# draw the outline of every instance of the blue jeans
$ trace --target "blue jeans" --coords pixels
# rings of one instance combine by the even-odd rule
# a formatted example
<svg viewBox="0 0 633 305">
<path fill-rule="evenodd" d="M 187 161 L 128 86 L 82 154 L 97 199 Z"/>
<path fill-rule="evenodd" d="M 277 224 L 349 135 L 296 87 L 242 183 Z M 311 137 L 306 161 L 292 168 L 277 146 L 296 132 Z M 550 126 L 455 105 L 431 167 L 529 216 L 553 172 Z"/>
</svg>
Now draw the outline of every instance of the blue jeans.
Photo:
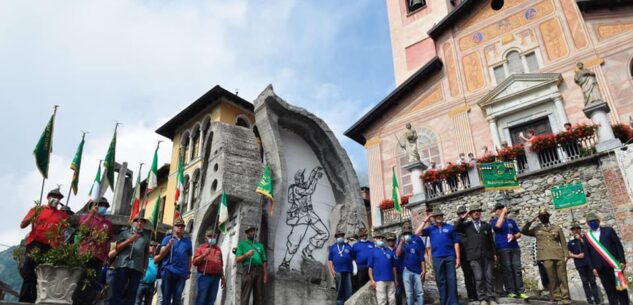
<svg viewBox="0 0 633 305">
<path fill-rule="evenodd" d="M 422 282 L 421 275 L 416 273 L 412 272 L 405 268 L 403 272 L 403 283 L 406 294 L 407 304 L 412 305 L 417 301 L 417 305 L 423 305 L 424 303 L 423 295 L 424 295 Z"/>
<path fill-rule="evenodd" d="M 433 266 L 435 273 L 436 281 L 440 296 L 440 305 L 458 305 L 456 275 L 456 264 L 454 256 L 447 256 L 445 257 L 433 257 Z"/>
<path fill-rule="evenodd" d="M 136 302 L 135 305 L 151 305 L 153 297 L 154 291 L 154 287 L 155 283 L 149 283 L 141 282 L 139 285 L 136 298 Z"/>
<path fill-rule="evenodd" d="M 163 301 L 162 305 L 180 305 L 181 303 L 182 295 L 186 280 L 186 278 L 172 273 L 166 270 L 161 274 L 163 296 Z"/>
<path fill-rule="evenodd" d="M 220 279 L 222 278 L 218 275 L 213 276 L 211 275 L 206 275 L 202 273 L 198 273 L 197 280 L 197 290 L 196 305 L 214 305 L 216 299 L 219 286 Z"/>
<path fill-rule="evenodd" d="M 134 305 L 138 288 L 141 278 L 141 272 L 134 269 L 126 268 L 116 268 L 114 272 L 114 279 L 112 287 L 112 295 L 108 303 L 109 304 Z"/>
<path fill-rule="evenodd" d="M 337 294 L 336 305 L 344 305 L 345 301 L 351 297 L 352 293 L 352 272 L 337 272 L 335 280 L 336 280 L 336 288 Z"/>
</svg>

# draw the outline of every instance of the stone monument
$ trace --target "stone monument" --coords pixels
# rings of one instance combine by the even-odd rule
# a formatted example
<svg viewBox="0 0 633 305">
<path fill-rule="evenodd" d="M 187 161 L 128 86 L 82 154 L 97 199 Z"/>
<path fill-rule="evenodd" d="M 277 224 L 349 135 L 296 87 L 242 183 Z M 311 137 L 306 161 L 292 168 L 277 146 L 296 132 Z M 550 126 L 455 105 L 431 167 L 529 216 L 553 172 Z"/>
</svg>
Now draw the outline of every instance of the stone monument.
<svg viewBox="0 0 633 305">
<path fill-rule="evenodd" d="M 403 145 L 397 137 L 400 147 L 406 151 L 408 163 L 403 167 L 411 173 L 412 179 L 412 197 L 408 200 L 412 203 L 419 202 L 425 200 L 425 193 L 421 177 L 422 173 L 429 167 L 421 161 L 417 143 L 418 136 L 416 131 L 412 129 L 411 123 L 407 123 L 405 126 L 406 130 L 404 137 L 406 142 Z"/>
<path fill-rule="evenodd" d="M 333 280 L 327 271 L 328 247 L 334 243 L 333 233 L 340 229 L 351 236 L 359 229 L 367 227 L 367 217 L 357 177 L 348 156 L 325 122 L 304 109 L 288 104 L 274 93 L 272 86 L 268 86 L 255 101 L 256 124 L 260 135 L 264 152 L 264 159 L 270 166 L 273 178 L 275 208 L 272 215 L 265 213 L 261 232 L 267 236 L 268 264 L 271 281 L 266 287 L 265 304 L 294 304 L 301 305 L 334 304 L 336 299 Z"/>
<path fill-rule="evenodd" d="M 584 106 L 583 111 L 587 117 L 591 119 L 598 127 L 598 143 L 595 149 L 600 152 L 612 149 L 621 146 L 621 141 L 615 137 L 611 127 L 611 123 L 607 115 L 611 111 L 608 105 L 604 100 L 596 78 L 595 73 L 588 69 L 585 69 L 582 62 L 578 62 L 574 80 L 576 84 L 580 86 L 584 99 Z"/>
</svg>

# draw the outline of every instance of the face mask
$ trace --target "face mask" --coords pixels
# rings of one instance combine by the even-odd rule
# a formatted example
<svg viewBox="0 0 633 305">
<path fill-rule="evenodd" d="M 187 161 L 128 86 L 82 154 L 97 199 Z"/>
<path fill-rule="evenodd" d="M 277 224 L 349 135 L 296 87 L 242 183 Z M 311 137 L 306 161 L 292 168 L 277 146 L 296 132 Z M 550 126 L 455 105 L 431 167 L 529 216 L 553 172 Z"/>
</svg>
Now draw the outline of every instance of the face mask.
<svg viewBox="0 0 633 305">
<path fill-rule="evenodd" d="M 380 240 L 376 242 L 376 246 L 381 248 L 384 247 L 385 243 L 384 241 Z"/>
<path fill-rule="evenodd" d="M 342 244 L 345 243 L 345 239 L 342 237 L 340 237 L 336 239 L 336 241 L 338 244 Z"/>
<path fill-rule="evenodd" d="M 361 238 L 360 239 L 361 242 L 366 242 L 367 241 L 367 237 L 363 237 Z"/>
<path fill-rule="evenodd" d="M 412 236 L 407 234 L 407 235 L 404 236 L 406 242 L 410 242 L 412 240 Z"/>
<path fill-rule="evenodd" d="M 215 238 L 208 238 L 208 243 L 211 245 L 215 245 L 217 241 Z"/>
<path fill-rule="evenodd" d="M 539 220 L 544 224 L 548 224 L 549 222 L 549 216 L 545 216 L 546 215 L 542 216 L 539 216 Z"/>
<path fill-rule="evenodd" d="M 57 207 L 57 206 L 59 203 L 59 199 L 54 197 L 53 197 L 49 199 L 49 206 L 53 207 Z"/>
<path fill-rule="evenodd" d="M 597 230 L 599 227 L 599 221 L 595 220 L 593 220 L 588 222 L 588 226 L 593 230 Z"/>
<path fill-rule="evenodd" d="M 104 215 L 106 213 L 107 209 L 107 207 L 98 207 L 98 212 L 100 215 Z"/>
</svg>

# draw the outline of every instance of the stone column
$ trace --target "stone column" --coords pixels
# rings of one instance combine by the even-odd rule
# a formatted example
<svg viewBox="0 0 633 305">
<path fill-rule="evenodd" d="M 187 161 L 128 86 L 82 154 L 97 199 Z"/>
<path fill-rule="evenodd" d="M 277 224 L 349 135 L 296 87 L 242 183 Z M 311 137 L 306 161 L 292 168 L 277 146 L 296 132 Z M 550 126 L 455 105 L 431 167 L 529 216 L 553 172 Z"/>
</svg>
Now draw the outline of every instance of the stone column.
<svg viewBox="0 0 633 305">
<path fill-rule="evenodd" d="M 405 165 L 404 168 L 408 170 L 411 174 L 412 188 L 413 186 L 412 196 L 409 200 L 409 203 L 414 203 L 422 201 L 426 199 L 422 180 L 421 176 L 424 170 L 428 168 L 423 162 L 419 161 Z"/>
<path fill-rule="evenodd" d="M 562 98 L 559 94 L 558 96 L 554 97 L 554 103 L 556 111 L 558 115 L 558 118 L 561 124 L 559 125 L 561 125 L 559 129 L 562 130 L 564 129 L 564 124 L 568 122 L 569 122 L 567 117 L 566 114 L 563 103 Z"/>
<path fill-rule="evenodd" d="M 611 127 L 611 123 L 607 115 L 611 110 L 606 102 L 594 102 L 584 108 L 583 111 L 587 117 L 591 119 L 594 123 L 598 125 L 598 143 L 596 147 L 597 152 L 606 151 L 618 147 L 622 144 L 620 140 L 615 137 Z"/>
<path fill-rule="evenodd" d="M 493 150 L 501 146 L 501 142 L 500 138 L 496 121 L 496 119 L 492 118 L 491 119 L 487 119 L 490 125 L 490 130 L 492 137 L 494 147 L 490 148 L 490 150 L 495 151 Z"/>
</svg>

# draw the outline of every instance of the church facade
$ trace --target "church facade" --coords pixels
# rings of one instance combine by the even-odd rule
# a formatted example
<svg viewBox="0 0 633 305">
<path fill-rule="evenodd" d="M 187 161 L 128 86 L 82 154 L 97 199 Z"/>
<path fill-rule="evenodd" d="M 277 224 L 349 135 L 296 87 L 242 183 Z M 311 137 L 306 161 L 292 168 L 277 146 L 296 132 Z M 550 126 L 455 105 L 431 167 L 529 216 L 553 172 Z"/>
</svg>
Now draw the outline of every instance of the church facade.
<svg viewBox="0 0 633 305">
<path fill-rule="evenodd" d="M 564 124 L 592 123 L 582 110 L 585 106 L 582 90 L 574 81 L 578 61 L 594 73 L 603 96 L 610 109 L 608 117 L 612 124 L 629 122 L 629 116 L 633 111 L 633 3 L 629 1 L 551 0 L 528 1 L 514 0 L 499 1 L 479 0 L 452 1 L 440 0 L 432 1 L 387 0 L 391 33 L 396 88 L 344 133 L 367 148 L 369 183 L 372 207 L 372 223 L 376 226 L 384 224 L 378 204 L 391 197 L 392 171 L 396 173 L 403 194 L 412 194 L 417 178 L 407 168 L 407 155 L 400 145 L 408 122 L 417 133 L 417 144 L 421 158 L 428 164 L 433 160 L 440 168 L 457 160 L 460 153 L 482 157 L 484 145 L 492 151 L 522 142 L 520 135 L 532 129 L 538 134 L 556 133 L 564 130 Z"/>
</svg>

